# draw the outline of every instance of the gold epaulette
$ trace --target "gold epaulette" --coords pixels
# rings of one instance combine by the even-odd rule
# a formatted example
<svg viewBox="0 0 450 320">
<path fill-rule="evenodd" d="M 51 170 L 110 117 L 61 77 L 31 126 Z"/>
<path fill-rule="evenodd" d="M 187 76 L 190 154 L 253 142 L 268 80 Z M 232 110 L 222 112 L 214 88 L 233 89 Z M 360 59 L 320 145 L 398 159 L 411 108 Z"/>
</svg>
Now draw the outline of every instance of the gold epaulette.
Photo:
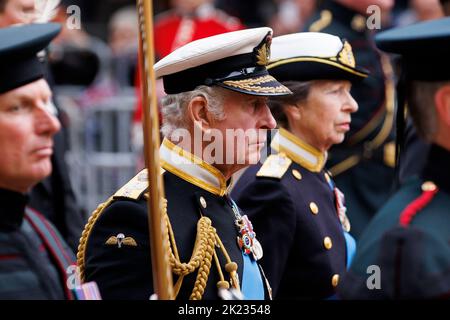
<svg viewBox="0 0 450 320">
<path fill-rule="evenodd" d="M 110 205 L 118 198 L 127 198 L 137 200 L 146 191 L 148 186 L 147 169 L 143 169 L 133 178 L 120 189 L 112 196 L 98 206 L 91 214 L 85 226 L 80 239 L 77 255 L 77 264 L 79 268 L 80 279 L 84 282 L 85 278 L 85 255 L 88 239 L 95 224 L 105 209 Z M 161 175 L 166 171 L 161 168 Z"/>
<path fill-rule="evenodd" d="M 136 200 L 140 198 L 143 192 L 145 192 L 148 187 L 147 169 L 144 169 L 141 171 L 114 194 L 112 198 L 127 198 L 131 199 Z M 166 171 L 161 168 L 161 175 Z"/>
<path fill-rule="evenodd" d="M 148 187 L 147 169 L 144 169 L 141 171 L 116 192 L 113 197 L 115 198 L 119 197 L 124 198 L 128 198 L 132 199 L 137 200 L 141 195 Z"/>
<path fill-rule="evenodd" d="M 273 154 L 268 157 L 264 162 L 260 169 L 255 176 L 260 177 L 265 177 L 276 178 L 281 179 L 288 169 L 292 162 L 292 160 L 287 157 L 284 153 L 280 153 L 275 155 Z"/>
</svg>

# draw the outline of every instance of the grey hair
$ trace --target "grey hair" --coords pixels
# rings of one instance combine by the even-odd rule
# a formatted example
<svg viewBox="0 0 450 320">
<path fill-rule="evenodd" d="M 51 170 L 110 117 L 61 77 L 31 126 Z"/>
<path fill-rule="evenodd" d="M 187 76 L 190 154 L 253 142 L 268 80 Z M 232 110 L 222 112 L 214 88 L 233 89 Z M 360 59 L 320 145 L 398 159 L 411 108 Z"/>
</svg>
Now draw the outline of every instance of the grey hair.
<svg viewBox="0 0 450 320">
<path fill-rule="evenodd" d="M 164 137 L 168 137 L 172 134 L 174 130 L 181 128 L 188 129 L 189 127 L 189 121 L 187 115 L 187 107 L 192 99 L 199 96 L 204 97 L 207 102 L 207 110 L 213 115 L 216 120 L 223 120 L 225 116 L 223 107 L 226 94 L 227 94 L 228 90 L 217 86 L 207 87 L 209 86 L 200 86 L 192 91 L 184 92 L 177 94 L 171 94 L 164 97 L 161 101 L 162 125 L 161 132 Z"/>
<path fill-rule="evenodd" d="M 408 103 L 408 107 L 419 135 L 430 143 L 437 131 L 437 115 L 434 98 L 435 94 L 440 87 L 450 83 L 446 81 L 428 82 L 426 81 L 411 81 L 408 86 L 408 94 L 407 99 Z"/>
</svg>

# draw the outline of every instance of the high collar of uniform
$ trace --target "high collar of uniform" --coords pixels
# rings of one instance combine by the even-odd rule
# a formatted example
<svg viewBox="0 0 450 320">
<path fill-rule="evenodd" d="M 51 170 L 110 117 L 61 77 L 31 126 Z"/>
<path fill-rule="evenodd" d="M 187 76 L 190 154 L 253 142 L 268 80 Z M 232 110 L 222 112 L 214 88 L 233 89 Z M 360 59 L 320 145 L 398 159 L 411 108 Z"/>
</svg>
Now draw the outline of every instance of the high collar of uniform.
<svg viewBox="0 0 450 320">
<path fill-rule="evenodd" d="M 167 139 L 164 139 L 160 149 L 161 164 L 164 169 L 181 178 L 188 182 L 216 195 L 222 196 L 226 194 L 228 190 L 226 179 L 219 170 L 188 151 L 178 146 L 177 146 Z"/>
<path fill-rule="evenodd" d="M 441 189 L 445 191 L 450 194 L 450 171 L 448 170 L 450 162 L 450 151 L 436 145 L 432 145 L 428 156 L 428 160 L 424 169 L 422 173 L 422 178 L 433 182 Z"/>
<path fill-rule="evenodd" d="M 4 189 L 0 189 L 0 201 L 1 205 L 0 214 L 0 230 L 6 231 L 8 232 L 16 230 L 21 226 L 24 215 L 26 205 L 28 201 L 28 197 L 24 194 Z"/>
<path fill-rule="evenodd" d="M 302 140 L 288 131 L 282 128 L 281 127 L 274 137 L 271 143 L 271 147 L 278 152 L 286 154 L 289 158 L 303 167 L 312 172 L 320 172 L 323 168 L 326 161 L 326 154 L 321 152 L 317 149 Z"/>
</svg>

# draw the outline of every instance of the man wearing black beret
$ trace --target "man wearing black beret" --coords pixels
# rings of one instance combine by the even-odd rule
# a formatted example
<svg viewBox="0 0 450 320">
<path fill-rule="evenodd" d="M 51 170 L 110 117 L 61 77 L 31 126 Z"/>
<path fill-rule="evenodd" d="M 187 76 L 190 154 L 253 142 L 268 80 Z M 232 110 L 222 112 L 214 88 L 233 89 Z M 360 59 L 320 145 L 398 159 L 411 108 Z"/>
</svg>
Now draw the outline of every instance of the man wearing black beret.
<svg viewBox="0 0 450 320">
<path fill-rule="evenodd" d="M 415 299 L 448 298 L 450 293 L 450 169 L 450 63 L 447 58 L 450 54 L 450 17 L 410 26 L 389 30 L 379 34 L 376 38 L 377 46 L 382 50 L 401 55 L 402 74 L 400 75 L 398 112 L 400 133 L 399 137 L 401 141 L 404 124 L 404 107 L 406 101 L 418 133 L 423 138 L 432 144 L 424 167 L 419 176 L 410 178 L 375 216 L 358 243 L 357 254 L 350 270 L 341 283 L 340 294 L 343 298 L 356 299 Z"/>
<path fill-rule="evenodd" d="M 0 147 L 2 153 L 0 163 L 0 299 L 59 299 L 72 298 L 72 293 L 66 285 L 69 267 L 74 264 L 74 256 L 56 229 L 43 215 L 27 206 L 31 188 L 51 173 L 52 167 L 50 158 L 53 152 L 53 137 L 60 128 L 60 124 L 55 115 L 55 109 L 51 99 L 51 92 L 47 83 L 43 78 L 44 70 L 42 63 L 37 56 L 60 31 L 59 24 L 41 24 L 13 27 L 0 29 Z"/>
</svg>

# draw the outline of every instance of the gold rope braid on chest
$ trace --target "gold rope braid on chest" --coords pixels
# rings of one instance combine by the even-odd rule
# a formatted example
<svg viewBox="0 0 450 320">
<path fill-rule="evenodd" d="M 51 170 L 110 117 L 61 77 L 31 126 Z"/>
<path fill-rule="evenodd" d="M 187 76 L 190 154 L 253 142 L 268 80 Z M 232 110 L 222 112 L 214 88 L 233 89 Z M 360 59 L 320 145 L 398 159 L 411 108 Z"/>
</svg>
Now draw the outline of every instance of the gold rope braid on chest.
<svg viewBox="0 0 450 320">
<path fill-rule="evenodd" d="M 237 272 L 238 266 L 235 262 L 232 262 L 230 257 L 210 219 L 207 217 L 202 216 L 197 223 L 197 233 L 193 251 L 189 262 L 185 263 L 181 263 L 172 227 L 167 212 L 167 200 L 164 198 L 164 208 L 163 215 L 166 222 L 169 242 L 169 262 L 173 273 L 177 275 L 178 279 L 174 287 L 175 299 L 178 294 L 185 276 L 194 272 L 198 269 L 196 280 L 191 294 L 189 300 L 201 300 L 203 296 L 207 283 L 213 258 L 219 275 L 219 280 L 217 284 L 218 289 L 229 289 L 231 284 L 232 287 L 240 292 L 240 286 Z M 225 269 L 230 275 L 230 282 L 225 281 L 221 266 L 215 248 L 216 246 L 221 250 L 226 260 Z M 146 193 L 144 198 L 148 199 L 148 193 Z"/>
</svg>

